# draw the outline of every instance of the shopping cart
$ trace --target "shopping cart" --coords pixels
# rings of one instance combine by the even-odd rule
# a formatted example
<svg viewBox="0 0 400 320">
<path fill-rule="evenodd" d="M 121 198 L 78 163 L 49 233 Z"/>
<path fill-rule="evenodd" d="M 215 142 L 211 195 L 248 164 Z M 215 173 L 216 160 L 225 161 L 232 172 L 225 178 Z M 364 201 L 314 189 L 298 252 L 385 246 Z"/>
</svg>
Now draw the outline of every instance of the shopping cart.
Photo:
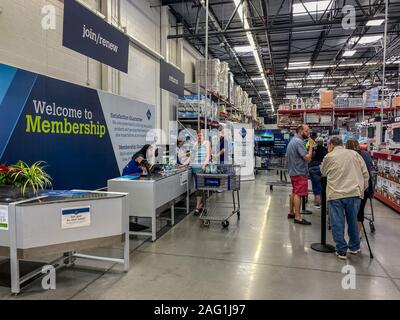
<svg viewBox="0 0 400 320">
<path fill-rule="evenodd" d="M 239 220 L 240 218 L 240 166 L 234 165 L 211 165 L 206 168 L 205 172 L 196 174 L 195 179 L 196 188 L 201 191 L 203 191 L 203 202 L 205 206 L 199 218 L 203 221 L 203 226 L 209 226 L 212 221 L 222 222 L 223 228 L 229 228 L 229 223 L 228 219 L 237 214 Z M 232 203 L 221 201 L 221 193 L 232 192 Z"/>
<path fill-rule="evenodd" d="M 269 186 L 270 190 L 273 191 L 273 187 L 276 186 L 290 186 L 291 184 L 287 177 L 287 162 L 284 154 L 280 154 L 276 155 L 271 153 L 267 169 L 271 171 L 276 171 L 280 178 L 278 181 L 267 181 L 266 185 Z"/>
</svg>

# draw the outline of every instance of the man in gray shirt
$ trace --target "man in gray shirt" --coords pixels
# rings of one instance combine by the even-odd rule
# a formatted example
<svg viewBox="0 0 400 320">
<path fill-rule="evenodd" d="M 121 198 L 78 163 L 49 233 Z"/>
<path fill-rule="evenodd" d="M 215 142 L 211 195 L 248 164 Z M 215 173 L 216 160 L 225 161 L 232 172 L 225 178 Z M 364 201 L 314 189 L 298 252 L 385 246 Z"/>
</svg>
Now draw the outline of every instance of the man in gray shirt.
<svg viewBox="0 0 400 320">
<path fill-rule="evenodd" d="M 299 125 L 296 130 L 296 135 L 291 140 L 287 148 L 286 159 L 287 159 L 288 171 L 292 185 L 292 192 L 290 208 L 290 212 L 287 218 L 294 219 L 295 223 L 303 225 L 310 225 L 312 224 L 303 218 L 300 211 L 301 203 L 301 196 L 308 196 L 308 162 L 310 162 L 312 157 L 313 149 L 315 142 L 309 138 L 309 127 L 306 125 Z M 309 146 L 308 152 L 305 145 L 305 139 L 309 139 Z"/>
</svg>

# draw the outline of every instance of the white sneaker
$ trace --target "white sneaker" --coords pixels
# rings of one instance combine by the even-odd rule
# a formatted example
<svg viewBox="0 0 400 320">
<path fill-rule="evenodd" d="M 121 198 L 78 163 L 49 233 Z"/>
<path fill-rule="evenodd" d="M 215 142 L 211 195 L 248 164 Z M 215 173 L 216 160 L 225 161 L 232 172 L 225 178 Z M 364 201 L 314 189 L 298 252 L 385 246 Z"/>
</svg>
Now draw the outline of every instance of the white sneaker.
<svg viewBox="0 0 400 320">
<path fill-rule="evenodd" d="M 348 252 L 354 255 L 355 255 L 361 252 L 361 249 L 359 249 L 355 251 L 349 250 Z"/>
<path fill-rule="evenodd" d="M 345 252 L 340 252 L 336 251 L 336 254 L 339 259 L 343 260 L 347 260 L 347 256 Z"/>
</svg>

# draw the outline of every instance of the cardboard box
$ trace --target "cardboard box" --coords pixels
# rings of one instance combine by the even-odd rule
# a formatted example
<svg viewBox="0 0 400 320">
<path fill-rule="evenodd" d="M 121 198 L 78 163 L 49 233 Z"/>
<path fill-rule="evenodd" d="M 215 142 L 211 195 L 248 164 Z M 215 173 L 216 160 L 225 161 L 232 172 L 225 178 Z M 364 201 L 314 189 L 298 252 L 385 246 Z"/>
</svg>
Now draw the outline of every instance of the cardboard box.
<svg viewBox="0 0 400 320">
<path fill-rule="evenodd" d="M 320 108 L 332 108 L 333 106 L 333 91 L 331 90 L 321 90 L 320 93 Z"/>
</svg>

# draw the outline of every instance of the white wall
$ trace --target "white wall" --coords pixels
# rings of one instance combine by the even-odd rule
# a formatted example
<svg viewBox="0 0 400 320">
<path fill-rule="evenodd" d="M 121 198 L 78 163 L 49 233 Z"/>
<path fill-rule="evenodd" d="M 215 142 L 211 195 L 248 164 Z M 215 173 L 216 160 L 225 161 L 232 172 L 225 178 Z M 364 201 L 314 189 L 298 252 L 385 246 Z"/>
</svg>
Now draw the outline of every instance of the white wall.
<svg viewBox="0 0 400 320">
<path fill-rule="evenodd" d="M 129 57 L 129 70 L 128 74 L 121 73 L 121 89 L 120 94 L 124 96 L 154 105 L 158 105 L 160 100 L 159 85 L 159 61 L 137 49 L 131 45 Z M 122 0 L 121 19 L 122 25 L 127 27 L 127 33 L 137 39 L 155 51 L 160 53 L 160 8 L 150 8 L 151 3 L 157 3 L 153 1 L 143 0 Z"/>
<path fill-rule="evenodd" d="M 0 15 L 0 63 L 12 65 L 35 72 L 81 85 L 88 85 L 94 88 L 108 91 L 136 100 L 155 105 L 157 110 L 156 119 L 157 127 L 168 130 L 168 122 L 174 118 L 174 105 L 176 101 L 170 97 L 168 92 L 161 93 L 159 86 L 160 69 L 158 60 L 132 44 L 129 53 L 129 70 L 127 74 L 115 70 L 62 46 L 63 20 L 63 2 L 59 0 L 0 0 L 0 6 L 3 11 Z M 167 40 L 167 35 L 176 31 L 175 20 L 168 12 L 167 7 L 159 8 L 160 0 L 120 0 L 121 6 L 120 11 L 121 15 L 118 20 L 118 0 L 83 0 L 93 8 L 103 12 L 112 23 L 118 23 L 119 19 L 122 26 L 126 27 L 128 34 L 162 55 L 169 61 L 181 68 L 183 72 L 187 73 L 185 81 L 192 82 L 194 66 L 199 54 L 186 43 L 183 51 L 183 40 Z M 41 12 L 42 7 L 49 4 L 55 5 L 57 13 L 57 30 L 42 30 L 41 23 L 43 16 Z"/>
<path fill-rule="evenodd" d="M 86 85 L 87 81 L 87 57 L 66 48 L 62 47 L 63 4 L 58 0 L 0 0 L 0 5 L 3 11 L 0 15 L 0 62 L 16 66 L 25 69 L 82 85 Z M 49 4 L 54 5 L 57 13 L 56 30 L 50 30 L 46 31 L 42 29 L 41 24 L 43 16 L 40 11 L 42 7 Z M 89 58 L 89 78 L 91 86 L 99 89 L 101 85 L 101 64 Z M 99 0 L 84 0 L 94 8 L 99 9 Z"/>
<path fill-rule="evenodd" d="M 195 78 L 195 72 L 196 60 L 201 59 L 202 57 L 192 46 L 185 41 L 183 45 L 183 55 L 182 70 L 185 74 L 185 83 L 194 83 L 196 79 Z"/>
</svg>

